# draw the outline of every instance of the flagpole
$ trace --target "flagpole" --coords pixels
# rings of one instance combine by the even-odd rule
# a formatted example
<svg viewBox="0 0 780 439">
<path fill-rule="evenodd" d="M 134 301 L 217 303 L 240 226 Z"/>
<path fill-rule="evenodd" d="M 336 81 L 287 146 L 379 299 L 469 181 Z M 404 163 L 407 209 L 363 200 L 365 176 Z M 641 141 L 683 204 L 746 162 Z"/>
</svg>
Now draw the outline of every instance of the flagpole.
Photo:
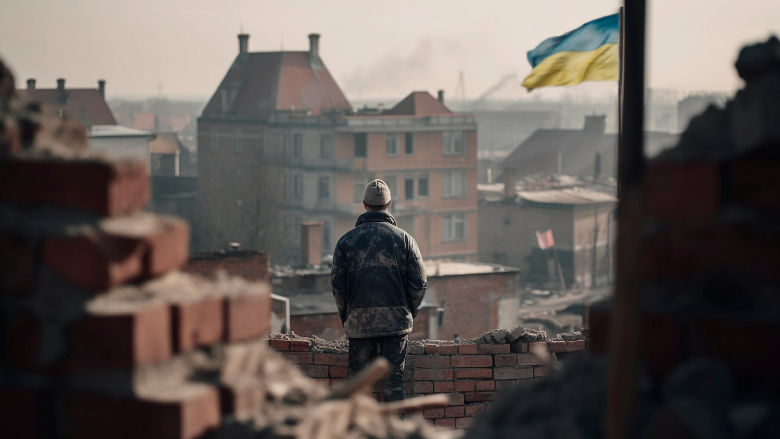
<svg viewBox="0 0 780 439">
<path fill-rule="evenodd" d="M 566 291 L 566 286 L 565 281 L 563 275 L 561 264 L 557 253 L 556 247 L 553 245 L 552 247 L 554 256 L 556 263 L 558 274 L 559 279 L 561 283 L 563 293 L 564 292 Z"/>
</svg>

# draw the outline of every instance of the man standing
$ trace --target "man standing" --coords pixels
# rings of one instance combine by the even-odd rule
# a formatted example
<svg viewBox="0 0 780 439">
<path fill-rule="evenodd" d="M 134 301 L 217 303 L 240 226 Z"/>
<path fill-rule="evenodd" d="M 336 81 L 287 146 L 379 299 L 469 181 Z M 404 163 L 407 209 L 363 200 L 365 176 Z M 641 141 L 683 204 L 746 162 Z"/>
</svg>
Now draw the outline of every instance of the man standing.
<svg viewBox="0 0 780 439">
<path fill-rule="evenodd" d="M 363 204 L 366 212 L 359 216 L 355 227 L 340 238 L 334 252 L 331 280 L 333 292 L 343 326 L 349 341 L 349 375 L 353 376 L 378 356 L 386 357 L 393 370 L 385 383 L 384 395 L 386 401 L 405 399 L 403 375 L 408 335 L 412 330 L 413 322 L 427 287 L 426 273 L 418 246 L 413 237 L 396 226 L 396 221 L 388 212 L 391 202 L 391 192 L 384 181 L 376 179 L 367 184 L 364 191 Z"/>
</svg>

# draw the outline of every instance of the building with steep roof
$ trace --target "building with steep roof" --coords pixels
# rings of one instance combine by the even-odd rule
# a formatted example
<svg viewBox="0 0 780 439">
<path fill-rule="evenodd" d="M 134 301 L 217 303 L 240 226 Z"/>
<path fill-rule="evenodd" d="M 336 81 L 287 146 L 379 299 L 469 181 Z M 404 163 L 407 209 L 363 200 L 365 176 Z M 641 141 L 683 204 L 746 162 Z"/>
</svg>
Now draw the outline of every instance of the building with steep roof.
<svg viewBox="0 0 780 439">
<path fill-rule="evenodd" d="M 445 106 L 442 93 L 438 99 L 423 91 L 415 91 L 387 111 L 354 110 L 320 58 L 319 34 L 309 35 L 309 51 L 251 53 L 248 49 L 248 34 L 239 35 L 239 53 L 198 120 L 199 189 L 204 215 L 206 249 L 223 247 L 228 242 L 240 242 L 243 248 L 269 251 L 279 263 L 298 263 L 301 222 L 316 221 L 323 222 L 323 255 L 331 254 L 339 236 L 354 226 L 355 219 L 362 211 L 362 187 L 372 178 L 384 178 L 393 192 L 392 212 L 402 227 L 416 237 L 424 257 L 477 260 L 476 123 L 472 115 L 453 112 Z"/>
<path fill-rule="evenodd" d="M 36 80 L 31 78 L 27 80 L 27 89 L 18 90 L 21 98 L 26 101 L 40 102 L 53 108 L 57 111 L 66 112 L 84 124 L 88 128 L 94 125 L 116 125 L 117 123 L 105 99 L 105 80 L 98 80 L 98 88 L 65 88 L 65 79 L 61 78 L 57 79 L 57 87 L 46 89 L 36 88 Z"/>
</svg>

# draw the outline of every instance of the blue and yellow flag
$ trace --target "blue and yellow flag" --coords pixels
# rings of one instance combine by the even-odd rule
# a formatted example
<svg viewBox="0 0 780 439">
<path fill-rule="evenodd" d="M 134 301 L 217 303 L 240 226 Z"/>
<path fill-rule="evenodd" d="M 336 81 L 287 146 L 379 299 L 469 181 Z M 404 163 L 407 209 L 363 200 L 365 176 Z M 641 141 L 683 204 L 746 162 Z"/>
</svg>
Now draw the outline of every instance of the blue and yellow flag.
<svg viewBox="0 0 780 439">
<path fill-rule="evenodd" d="M 588 22 L 576 29 L 562 35 L 546 39 L 535 48 L 527 53 L 527 58 L 533 69 L 521 84 L 530 91 L 538 87 L 575 85 L 585 81 L 613 81 L 618 79 L 619 39 L 619 14 L 614 14 Z"/>
</svg>

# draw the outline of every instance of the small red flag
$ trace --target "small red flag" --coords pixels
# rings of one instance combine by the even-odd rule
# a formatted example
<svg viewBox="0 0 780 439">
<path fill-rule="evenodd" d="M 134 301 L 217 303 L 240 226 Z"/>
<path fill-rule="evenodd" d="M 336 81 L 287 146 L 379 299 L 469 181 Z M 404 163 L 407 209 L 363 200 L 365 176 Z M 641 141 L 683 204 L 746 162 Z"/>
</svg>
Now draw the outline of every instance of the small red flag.
<svg viewBox="0 0 780 439">
<path fill-rule="evenodd" d="M 546 231 L 542 232 L 537 231 L 536 236 L 539 247 L 543 250 L 555 246 L 554 242 L 553 233 L 551 229 L 547 229 Z"/>
</svg>

